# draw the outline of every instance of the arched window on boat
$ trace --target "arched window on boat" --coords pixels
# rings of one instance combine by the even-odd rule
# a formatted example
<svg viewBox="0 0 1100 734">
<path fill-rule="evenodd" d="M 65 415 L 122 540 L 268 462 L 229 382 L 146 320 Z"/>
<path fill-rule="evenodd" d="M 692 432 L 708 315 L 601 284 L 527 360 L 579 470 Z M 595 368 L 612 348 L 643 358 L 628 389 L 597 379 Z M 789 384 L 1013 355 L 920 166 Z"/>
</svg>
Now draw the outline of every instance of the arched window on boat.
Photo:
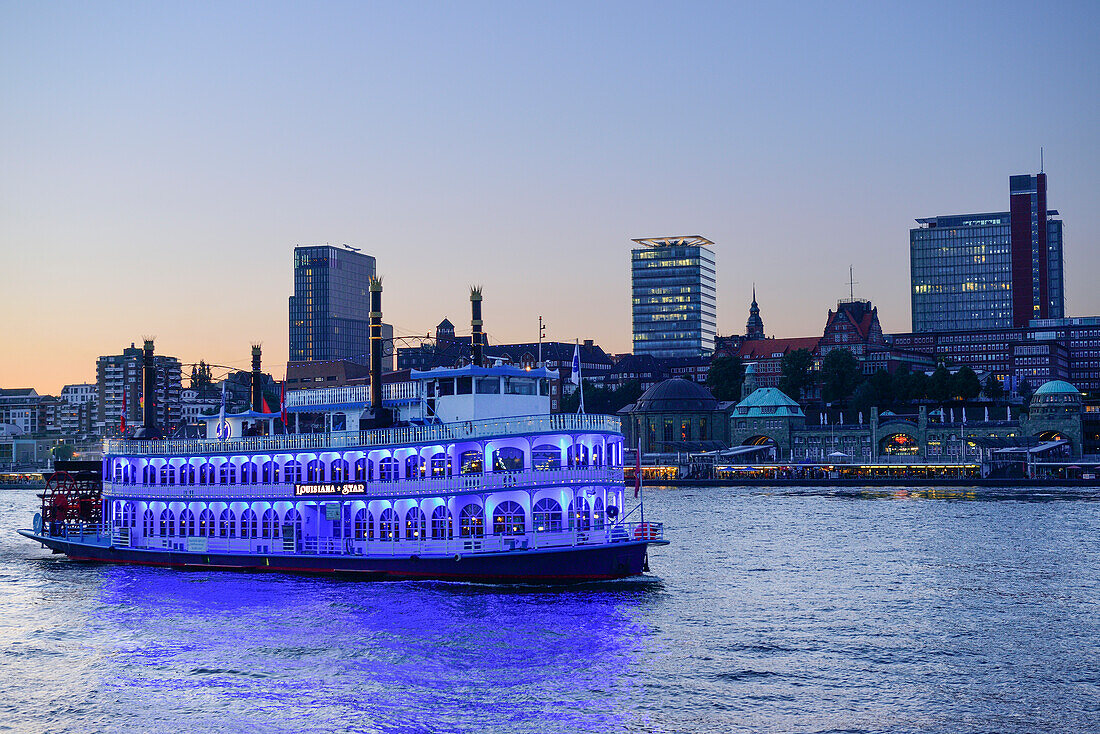
<svg viewBox="0 0 1100 734">
<path fill-rule="evenodd" d="M 223 538 L 232 538 L 236 536 L 235 525 L 235 518 L 234 513 L 228 508 L 224 508 L 220 514 L 218 526 L 218 535 Z"/>
<path fill-rule="evenodd" d="M 430 463 L 431 477 L 444 477 L 450 475 L 448 455 L 442 452 L 437 452 L 431 458 Z"/>
<path fill-rule="evenodd" d="M 112 513 L 112 524 L 116 527 L 122 527 L 122 512 L 123 502 L 116 501 L 111 507 Z"/>
<path fill-rule="evenodd" d="M 507 500 L 498 504 L 493 514 L 493 535 L 517 535 L 526 533 L 524 509 L 514 501 Z"/>
<path fill-rule="evenodd" d="M 281 531 L 284 538 L 292 538 L 297 541 L 301 539 L 302 535 L 302 520 L 301 515 L 297 508 L 292 508 L 285 513 L 283 518 Z M 276 521 L 278 516 L 276 514 Z"/>
<path fill-rule="evenodd" d="M 589 461 L 589 452 L 587 447 L 582 444 L 578 444 L 574 443 L 568 447 L 568 463 L 570 467 L 580 467 L 587 466 Z"/>
<path fill-rule="evenodd" d="M 186 508 L 181 512 L 179 524 L 179 533 L 181 537 L 186 537 L 195 535 L 195 518 L 191 508 Z"/>
<path fill-rule="evenodd" d="M 596 443 L 592 449 L 592 465 L 598 467 L 603 465 L 603 445 Z"/>
<path fill-rule="evenodd" d="M 342 458 L 336 458 L 330 463 L 329 470 L 329 481 L 341 483 L 349 480 L 349 465 L 347 461 Z"/>
<path fill-rule="evenodd" d="M 524 458 L 522 450 L 514 447 L 503 447 L 493 452 L 493 472 L 500 472 L 522 471 L 524 467 Z"/>
<path fill-rule="evenodd" d="M 358 458 L 354 465 L 354 480 L 361 482 L 369 481 L 373 472 L 373 462 L 365 457 Z"/>
<path fill-rule="evenodd" d="M 583 496 L 578 496 L 575 501 L 571 501 L 568 508 L 569 524 L 569 529 L 576 529 L 580 531 L 586 531 L 591 529 L 590 507 L 587 499 Z"/>
<path fill-rule="evenodd" d="M 407 511 L 405 519 L 405 538 L 412 540 L 420 540 L 426 538 L 426 517 L 422 510 L 418 506 L 414 506 Z"/>
<path fill-rule="evenodd" d="M 141 483 L 144 485 L 152 485 L 155 481 L 156 472 L 155 467 L 147 464 L 142 467 L 142 478 Z"/>
<path fill-rule="evenodd" d="M 155 524 L 153 511 L 147 507 L 143 515 L 143 524 L 142 528 L 143 532 L 143 536 L 148 537 L 155 534 Z"/>
<path fill-rule="evenodd" d="M 288 483 L 296 483 L 300 484 L 302 481 L 301 463 L 294 459 L 291 459 L 285 463 L 283 470 L 284 481 Z"/>
<path fill-rule="evenodd" d="M 405 461 L 405 477 L 408 479 L 418 479 L 421 477 L 423 461 L 416 453 L 407 457 Z"/>
<path fill-rule="evenodd" d="M 380 460 L 379 465 L 379 470 L 380 474 L 379 479 L 384 482 L 396 481 L 398 477 L 398 471 L 399 465 L 397 460 L 392 457 L 387 457 Z"/>
<path fill-rule="evenodd" d="M 168 463 L 160 467 L 158 483 L 161 485 L 175 485 L 176 481 L 176 468 Z"/>
<path fill-rule="evenodd" d="M 227 460 L 220 465 L 219 470 L 219 483 L 225 485 L 232 485 L 237 483 L 237 468 L 235 464 Z"/>
<path fill-rule="evenodd" d="M 460 513 L 459 527 L 460 531 L 460 537 L 483 537 L 484 533 L 484 525 L 483 508 L 478 504 L 472 503 L 463 507 Z"/>
<path fill-rule="evenodd" d="M 604 528 L 604 507 L 602 499 L 600 497 L 596 497 L 593 502 L 592 511 L 592 521 L 593 529 L 600 530 Z"/>
<path fill-rule="evenodd" d="M 445 505 L 440 505 L 435 508 L 432 515 L 431 525 L 432 532 L 431 536 L 433 540 L 448 540 L 453 538 L 453 531 L 452 516 L 448 509 Z"/>
<path fill-rule="evenodd" d="M 354 538 L 357 540 L 362 540 L 366 538 L 368 533 L 367 524 L 367 512 L 365 508 L 359 508 L 354 517 L 353 528 Z"/>
<path fill-rule="evenodd" d="M 562 517 L 560 504 L 552 498 L 547 497 L 536 502 L 533 509 L 533 525 L 536 532 L 558 532 L 562 530 Z"/>
<path fill-rule="evenodd" d="M 124 461 L 118 460 L 113 463 L 113 470 L 112 479 L 114 483 L 123 483 L 124 479 Z"/>
<path fill-rule="evenodd" d="M 257 483 L 258 476 L 257 465 L 250 461 L 249 462 L 243 463 L 240 468 L 240 482 L 242 485 L 247 484 L 253 484 Z"/>
<path fill-rule="evenodd" d="M 278 464 L 272 460 L 268 460 L 263 463 L 261 474 L 262 482 L 265 484 L 279 483 L 280 472 Z"/>
<path fill-rule="evenodd" d="M 317 483 L 323 481 L 322 470 L 322 465 L 319 459 L 313 459 L 308 462 L 306 466 L 306 477 L 305 481 L 308 483 Z"/>
<path fill-rule="evenodd" d="M 278 514 L 273 508 L 268 508 L 264 513 L 262 523 L 262 538 L 280 538 L 280 526 Z"/>
<path fill-rule="evenodd" d="M 132 502 L 127 502 L 123 505 L 122 512 L 122 525 L 125 527 L 132 528 L 136 526 L 136 509 Z"/>
<path fill-rule="evenodd" d="M 215 470 L 213 464 L 209 463 L 204 463 L 199 470 L 199 484 L 204 485 L 211 485 L 215 483 Z"/>
<path fill-rule="evenodd" d="M 483 470 L 483 455 L 481 451 L 477 450 L 469 450 L 462 453 L 460 457 L 460 473 L 464 475 L 469 474 L 480 474 Z"/>
<path fill-rule="evenodd" d="M 537 470 L 553 470 L 561 468 L 561 450 L 556 446 L 545 444 L 534 447 L 532 454 L 532 460 L 533 468 Z"/>
<path fill-rule="evenodd" d="M 205 509 L 200 513 L 198 525 L 198 535 L 209 537 L 214 534 L 214 519 L 212 511 L 209 509 Z"/>
<path fill-rule="evenodd" d="M 387 508 L 382 511 L 379 520 L 379 535 L 381 540 L 393 540 L 398 538 L 399 528 L 397 515 L 392 508 Z"/>
<path fill-rule="evenodd" d="M 242 538 L 254 538 L 258 537 L 258 524 L 255 512 L 250 507 L 244 511 L 241 517 L 241 521 L 240 534 Z"/>
<path fill-rule="evenodd" d="M 194 465 L 188 463 L 179 467 L 179 484 L 187 486 L 194 485 L 196 478 L 196 470 Z"/>
<path fill-rule="evenodd" d="M 138 476 L 137 467 L 130 465 L 127 466 L 128 472 L 127 482 L 132 485 L 137 485 Z"/>
<path fill-rule="evenodd" d="M 160 536 L 165 537 L 175 536 L 174 518 L 170 510 L 166 508 L 160 513 Z"/>
</svg>

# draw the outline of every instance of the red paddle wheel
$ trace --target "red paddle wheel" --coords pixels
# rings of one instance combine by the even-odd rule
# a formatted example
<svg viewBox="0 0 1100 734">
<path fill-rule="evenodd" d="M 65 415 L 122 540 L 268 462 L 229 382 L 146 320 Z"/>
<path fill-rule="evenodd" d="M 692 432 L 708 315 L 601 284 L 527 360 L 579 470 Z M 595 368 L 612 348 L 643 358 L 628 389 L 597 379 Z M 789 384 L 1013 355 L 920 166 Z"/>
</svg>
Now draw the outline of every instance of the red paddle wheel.
<svg viewBox="0 0 1100 734">
<path fill-rule="evenodd" d="M 58 470 L 47 477 L 45 489 L 41 496 L 43 529 L 52 534 L 61 526 L 67 523 L 100 523 L 102 518 L 101 495 L 101 481 L 99 471 L 76 471 Z"/>
</svg>

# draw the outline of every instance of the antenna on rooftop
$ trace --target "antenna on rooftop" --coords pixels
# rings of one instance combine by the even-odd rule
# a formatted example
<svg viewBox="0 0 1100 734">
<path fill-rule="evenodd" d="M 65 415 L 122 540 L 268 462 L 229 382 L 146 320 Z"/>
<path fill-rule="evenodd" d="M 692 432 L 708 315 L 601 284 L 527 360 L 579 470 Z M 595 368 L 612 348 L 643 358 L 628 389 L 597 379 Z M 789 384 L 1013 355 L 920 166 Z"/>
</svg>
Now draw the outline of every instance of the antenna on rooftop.
<svg viewBox="0 0 1100 734">
<path fill-rule="evenodd" d="M 1040 173 L 1041 173 L 1045 172 L 1044 171 L 1043 148 L 1041 145 L 1040 150 Z"/>
<path fill-rule="evenodd" d="M 854 285 L 859 283 L 856 281 L 854 281 L 854 267 L 850 264 L 850 276 L 849 280 L 850 292 L 850 300 L 854 301 Z"/>
</svg>

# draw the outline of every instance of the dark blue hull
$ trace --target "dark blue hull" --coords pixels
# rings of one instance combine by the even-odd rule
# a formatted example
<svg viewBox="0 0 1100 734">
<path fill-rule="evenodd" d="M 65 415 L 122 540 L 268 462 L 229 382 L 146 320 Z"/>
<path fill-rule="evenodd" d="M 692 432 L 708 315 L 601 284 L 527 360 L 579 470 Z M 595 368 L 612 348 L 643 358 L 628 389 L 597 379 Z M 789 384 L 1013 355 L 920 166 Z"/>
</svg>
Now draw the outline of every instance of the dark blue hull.
<svg viewBox="0 0 1100 734">
<path fill-rule="evenodd" d="M 204 569 L 289 572 L 294 573 L 353 576 L 365 579 L 431 579 L 502 583 L 536 583 L 555 584 L 614 579 L 638 575 L 644 570 L 648 545 L 667 544 L 663 541 L 626 541 L 604 545 L 578 546 L 445 556 L 358 556 L 336 555 L 192 553 L 181 551 L 135 549 L 102 545 L 44 536 L 21 530 L 21 534 L 77 561 L 134 564 L 199 570 Z"/>
</svg>

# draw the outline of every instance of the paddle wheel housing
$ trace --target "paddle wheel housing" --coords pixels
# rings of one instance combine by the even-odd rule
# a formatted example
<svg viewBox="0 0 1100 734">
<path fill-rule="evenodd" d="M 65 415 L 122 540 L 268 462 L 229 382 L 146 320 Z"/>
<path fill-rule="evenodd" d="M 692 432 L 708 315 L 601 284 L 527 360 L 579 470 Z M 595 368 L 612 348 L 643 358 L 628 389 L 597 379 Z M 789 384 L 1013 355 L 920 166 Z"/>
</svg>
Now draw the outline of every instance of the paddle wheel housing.
<svg viewBox="0 0 1100 734">
<path fill-rule="evenodd" d="M 100 462 L 77 461 L 55 462 L 55 471 L 46 477 L 46 487 L 41 495 L 42 503 L 41 513 L 44 532 L 53 535 L 67 523 L 87 523 L 96 524 L 102 522 L 102 483 Z"/>
</svg>

